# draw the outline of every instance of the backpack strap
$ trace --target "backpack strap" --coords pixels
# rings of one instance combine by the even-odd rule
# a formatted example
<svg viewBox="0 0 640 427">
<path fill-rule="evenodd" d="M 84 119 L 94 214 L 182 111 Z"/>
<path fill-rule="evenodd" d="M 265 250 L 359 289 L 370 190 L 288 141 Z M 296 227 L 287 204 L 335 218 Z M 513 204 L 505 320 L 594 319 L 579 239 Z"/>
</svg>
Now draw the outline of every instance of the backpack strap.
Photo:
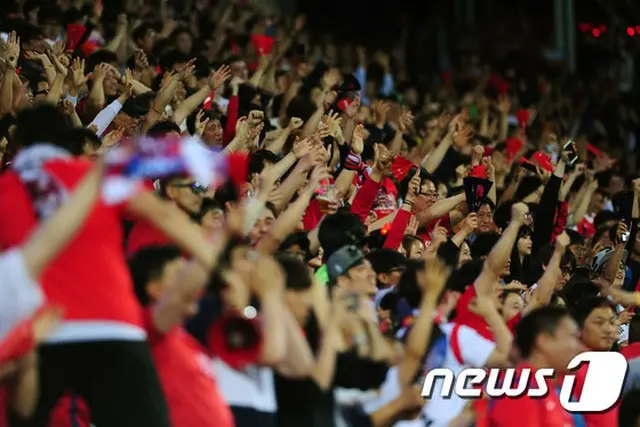
<svg viewBox="0 0 640 427">
<path fill-rule="evenodd" d="M 460 365 L 464 365 L 464 361 L 462 355 L 459 341 L 458 337 L 459 329 L 461 325 L 456 323 L 453 328 L 451 335 L 451 339 L 450 346 L 454 356 L 456 360 Z"/>
</svg>

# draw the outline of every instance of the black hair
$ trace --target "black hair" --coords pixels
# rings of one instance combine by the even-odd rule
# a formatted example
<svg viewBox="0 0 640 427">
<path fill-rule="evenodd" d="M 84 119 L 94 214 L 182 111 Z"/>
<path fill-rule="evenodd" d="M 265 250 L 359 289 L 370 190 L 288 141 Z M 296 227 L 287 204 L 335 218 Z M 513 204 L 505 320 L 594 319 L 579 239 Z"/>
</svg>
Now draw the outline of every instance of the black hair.
<svg viewBox="0 0 640 427">
<path fill-rule="evenodd" d="M 66 147 L 68 134 L 72 127 L 66 115 L 55 106 L 48 104 L 39 104 L 32 107 L 26 108 L 19 113 L 16 118 L 16 128 L 13 137 L 18 147 L 28 147 L 35 144 L 47 142 L 62 148 Z"/>
<path fill-rule="evenodd" d="M 470 246 L 471 253 L 473 258 L 477 259 L 488 256 L 493 247 L 496 245 L 500 238 L 500 235 L 496 232 L 486 232 L 484 233 L 478 233 L 476 238 Z"/>
<path fill-rule="evenodd" d="M 97 66 L 102 63 L 106 63 L 110 64 L 114 63 L 118 63 L 118 58 L 116 54 L 110 51 L 102 49 L 94 52 L 87 58 L 86 63 L 86 72 L 92 72 L 95 68 Z"/>
<path fill-rule="evenodd" d="M 147 132 L 147 136 L 153 138 L 159 138 L 165 136 L 170 133 L 173 132 L 181 133 L 179 126 L 173 122 L 168 120 L 163 120 L 165 121 L 160 121 L 154 124 Z"/>
<path fill-rule="evenodd" d="M 602 308 L 609 308 L 614 314 L 618 314 L 614 303 L 604 297 L 598 296 L 593 297 L 582 298 L 577 304 L 571 306 L 571 313 L 574 319 L 581 329 L 583 327 L 585 322 L 588 317 L 595 309 Z"/>
<path fill-rule="evenodd" d="M 200 211 L 198 215 L 198 222 L 201 223 L 205 215 L 210 212 L 218 209 L 224 211 L 224 207 L 219 204 L 214 198 L 206 197 L 202 199 Z"/>
<path fill-rule="evenodd" d="M 318 236 L 320 244 L 324 251 L 323 258 L 325 262 L 334 252 L 346 245 L 352 245 L 361 246 L 366 234 L 365 227 L 359 217 L 348 211 L 340 210 L 334 214 L 326 216 L 319 229 Z"/>
<path fill-rule="evenodd" d="M 399 297 L 404 299 L 412 309 L 419 308 L 423 293 L 421 288 L 417 281 L 417 273 L 424 271 L 424 262 L 417 260 L 408 260 L 405 270 L 397 285 L 397 292 Z"/>
<path fill-rule="evenodd" d="M 132 33 L 132 39 L 136 42 L 139 40 L 144 38 L 149 31 L 150 30 L 154 30 L 154 26 L 152 24 L 146 23 L 142 23 L 135 28 Z"/>
<path fill-rule="evenodd" d="M 484 260 L 474 259 L 465 263 L 458 269 L 453 271 L 448 280 L 446 288 L 451 291 L 463 293 L 467 287 L 475 282 L 482 272 L 484 264 Z"/>
<path fill-rule="evenodd" d="M 276 164 L 279 160 L 278 156 L 272 152 L 268 150 L 261 149 L 254 152 L 250 155 L 248 163 L 248 179 L 254 174 L 259 174 L 263 171 L 266 162 Z"/>
<path fill-rule="evenodd" d="M 516 326 L 514 336 L 514 342 L 520 353 L 524 359 L 530 357 L 534 349 L 537 338 L 542 334 L 555 335 L 556 332 L 562 320 L 570 317 L 569 313 L 565 308 L 545 306 L 532 311 L 521 319 Z"/>
<path fill-rule="evenodd" d="M 141 249 L 134 254 L 129 261 L 129 268 L 132 278 L 135 292 L 141 304 L 145 306 L 151 302 L 146 287 L 152 281 L 161 279 L 167 264 L 181 257 L 182 254 L 179 248 L 172 246 L 150 246 Z"/>
<path fill-rule="evenodd" d="M 276 259 L 282 267 L 286 275 L 286 289 L 293 291 L 302 291 L 310 289 L 313 283 L 313 282 L 309 268 L 305 263 L 298 258 L 292 255 L 284 253 L 276 254 Z"/>
<path fill-rule="evenodd" d="M 563 230 L 567 233 L 570 238 L 571 245 L 584 245 L 585 243 L 585 239 L 583 235 L 577 231 L 576 230 L 568 229 Z"/>
<path fill-rule="evenodd" d="M 405 234 L 402 240 L 402 246 L 407 254 L 410 255 L 411 249 L 412 246 L 414 242 L 419 242 L 422 244 L 424 244 L 423 240 L 420 238 L 414 235 L 409 234 Z"/>
<path fill-rule="evenodd" d="M 101 147 L 101 141 L 97 135 L 92 130 L 85 128 L 74 128 L 68 132 L 68 141 L 65 148 L 74 156 L 80 156 L 84 154 L 84 148 L 87 142 L 95 149 Z"/>
</svg>

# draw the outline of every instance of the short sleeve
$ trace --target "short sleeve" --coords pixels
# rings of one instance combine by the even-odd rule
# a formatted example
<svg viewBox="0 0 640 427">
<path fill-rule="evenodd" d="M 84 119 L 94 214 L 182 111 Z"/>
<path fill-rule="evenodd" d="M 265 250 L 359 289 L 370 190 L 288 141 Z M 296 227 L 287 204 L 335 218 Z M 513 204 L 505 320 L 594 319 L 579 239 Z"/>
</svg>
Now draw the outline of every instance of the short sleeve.
<svg viewBox="0 0 640 427">
<path fill-rule="evenodd" d="M 491 354 L 495 348 L 495 343 L 483 337 L 473 329 L 465 326 L 460 326 L 458 330 L 458 337 L 451 337 L 451 339 L 458 339 L 460 349 L 464 363 L 469 366 L 478 367 L 483 367 L 487 362 Z"/>
<path fill-rule="evenodd" d="M 18 323 L 32 316 L 44 302 L 44 296 L 40 287 L 30 275 L 25 264 L 23 256 L 20 250 L 13 249 L 3 253 L 0 257 L 0 298 L 0 338 Z"/>
</svg>

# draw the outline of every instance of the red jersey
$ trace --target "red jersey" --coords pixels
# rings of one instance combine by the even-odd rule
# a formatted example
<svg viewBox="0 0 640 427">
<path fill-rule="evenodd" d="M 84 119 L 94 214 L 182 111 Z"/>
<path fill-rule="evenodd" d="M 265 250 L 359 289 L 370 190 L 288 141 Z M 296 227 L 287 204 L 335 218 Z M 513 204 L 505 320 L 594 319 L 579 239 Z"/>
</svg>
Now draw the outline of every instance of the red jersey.
<svg viewBox="0 0 640 427">
<path fill-rule="evenodd" d="M 147 310 L 147 330 L 153 358 L 170 413 L 172 427 L 234 427 L 234 421 L 230 410 L 224 399 L 218 390 L 215 380 L 215 373 L 210 359 L 195 339 L 180 327 L 176 327 L 166 334 L 158 333 L 152 325 L 151 312 Z"/>
<path fill-rule="evenodd" d="M 547 385 L 549 389 L 549 393 L 543 398 L 532 398 L 527 396 L 492 399 L 489 404 L 488 415 L 488 427 L 574 427 L 574 422 L 573 417 L 562 406 L 558 394 L 553 383 L 548 380 Z M 530 368 L 530 366 L 522 365 L 517 369 Z"/>
<path fill-rule="evenodd" d="M 134 293 L 130 273 L 125 260 L 122 246 L 121 207 L 106 205 L 103 201 L 98 201 L 75 237 L 43 273 L 41 280 L 42 287 L 49 303 L 64 307 L 65 321 L 108 321 L 131 326 L 139 330 L 143 338 L 142 311 Z M 0 250 L 5 250 L 14 246 L 22 245 L 39 224 L 28 192 L 16 173 L 10 170 L 0 176 L 0 205 L 9 209 L 0 209 Z M 44 168 L 55 180 L 69 190 L 73 190 L 92 167 L 92 162 L 79 159 L 56 159 L 45 163 Z"/>
<path fill-rule="evenodd" d="M 487 323 L 483 317 L 472 312 L 469 308 L 471 302 L 477 295 L 474 285 L 473 284 L 466 287 L 465 291 L 459 299 L 456 308 L 456 313 L 455 322 L 469 327 L 475 330 L 483 337 L 490 340 L 493 340 L 493 335 Z"/>
<path fill-rule="evenodd" d="M 620 348 L 620 353 L 628 360 L 629 360 L 640 357 L 640 342 L 636 342 Z"/>
</svg>

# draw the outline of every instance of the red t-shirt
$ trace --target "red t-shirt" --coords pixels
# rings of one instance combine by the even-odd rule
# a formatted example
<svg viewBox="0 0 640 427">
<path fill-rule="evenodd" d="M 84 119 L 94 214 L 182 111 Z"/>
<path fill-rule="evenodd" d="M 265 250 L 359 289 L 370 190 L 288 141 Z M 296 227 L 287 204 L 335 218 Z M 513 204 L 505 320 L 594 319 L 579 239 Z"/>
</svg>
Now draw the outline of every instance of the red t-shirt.
<svg viewBox="0 0 640 427">
<path fill-rule="evenodd" d="M 142 311 L 134 293 L 130 273 L 125 260 L 122 246 L 121 207 L 107 205 L 99 200 L 75 237 L 43 273 L 41 283 L 48 302 L 65 307 L 65 320 L 99 320 L 116 321 L 142 327 Z M 15 172 L 8 171 L 0 176 L 0 206 L 4 207 L 0 212 L 0 251 L 23 244 L 27 238 L 39 225 L 28 192 Z M 56 159 L 45 164 L 45 169 L 58 181 L 68 189 L 75 188 L 92 166 L 91 162 L 79 159 Z"/>
<path fill-rule="evenodd" d="M 483 317 L 472 312 L 469 308 L 471 302 L 477 295 L 474 285 L 473 284 L 466 287 L 465 291 L 459 299 L 456 308 L 456 315 L 455 322 L 469 327 L 475 330 L 483 337 L 493 341 L 493 335 L 487 323 Z"/>
<path fill-rule="evenodd" d="M 614 406 L 606 411 L 598 413 L 584 413 L 583 415 L 586 427 L 614 427 L 618 425 L 618 411 L 619 401 Z M 581 395 L 589 366 L 588 364 L 583 364 L 574 374 L 576 379 L 574 391 L 575 397 L 579 397 Z"/>
<path fill-rule="evenodd" d="M 216 386 L 215 375 L 211 361 L 198 342 L 179 326 L 164 334 L 158 333 L 152 325 L 151 312 L 149 309 L 146 313 L 146 324 L 152 351 L 152 355 L 170 413 L 172 427 L 234 427 L 233 417 L 229 408 Z"/>
<path fill-rule="evenodd" d="M 620 348 L 620 353 L 628 360 L 629 360 L 640 357 L 640 342 L 636 342 Z"/>
<path fill-rule="evenodd" d="M 549 393 L 543 398 L 533 398 L 526 396 L 515 398 L 504 398 L 494 399 L 489 403 L 488 420 L 488 427 L 561 427 L 574 426 L 574 422 L 572 416 L 566 411 L 562 407 L 557 393 L 553 384 L 548 380 Z M 521 365 L 519 369 L 530 366 Z"/>
<path fill-rule="evenodd" d="M 162 245 L 166 245 L 170 243 L 170 241 L 162 231 L 146 221 L 135 218 L 132 218 L 133 222 L 133 225 L 127 238 L 126 247 L 126 252 L 127 256 L 130 256 L 141 249 L 149 246 Z M 145 180 L 144 186 L 151 191 L 155 190 L 153 181 L 149 180 Z"/>
</svg>

